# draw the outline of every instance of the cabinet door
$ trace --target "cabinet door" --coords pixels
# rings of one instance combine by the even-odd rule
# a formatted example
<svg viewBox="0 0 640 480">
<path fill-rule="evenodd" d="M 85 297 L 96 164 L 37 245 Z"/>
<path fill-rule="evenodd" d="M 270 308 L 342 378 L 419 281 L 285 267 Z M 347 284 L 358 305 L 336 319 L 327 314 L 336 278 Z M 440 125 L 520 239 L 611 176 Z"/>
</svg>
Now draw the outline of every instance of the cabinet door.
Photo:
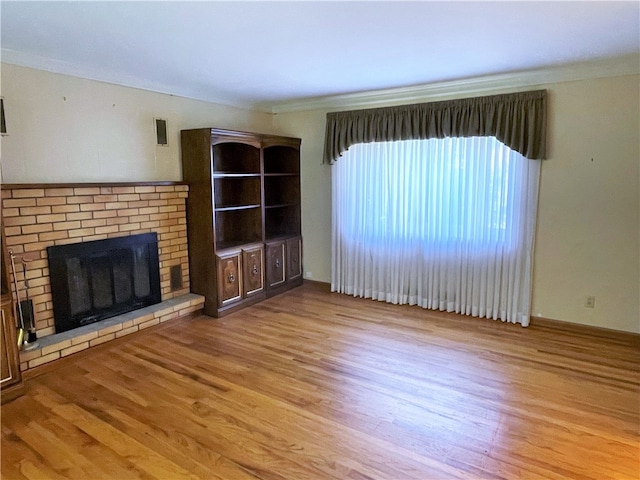
<svg viewBox="0 0 640 480">
<path fill-rule="evenodd" d="M 295 280 L 302 276 L 302 256 L 301 239 L 297 236 L 296 238 L 287 239 L 287 247 L 286 251 L 287 257 L 287 280 Z"/>
<path fill-rule="evenodd" d="M 242 290 L 241 285 L 242 281 L 240 273 L 241 271 L 241 256 L 240 252 L 236 252 L 226 255 L 217 257 L 217 275 L 218 297 L 218 305 L 222 306 L 240 299 Z"/>
<path fill-rule="evenodd" d="M 244 296 L 247 297 L 263 290 L 264 286 L 263 277 L 264 279 L 263 266 L 263 248 L 257 247 L 253 249 L 242 250 L 243 276 Z"/>
<path fill-rule="evenodd" d="M 285 274 L 285 241 L 280 241 L 267 244 L 266 249 L 267 261 L 266 268 L 267 286 L 271 288 L 284 284 L 286 279 Z"/>
<path fill-rule="evenodd" d="M 0 384 L 3 389 L 21 381 L 17 348 L 17 342 L 15 332 L 15 326 L 13 318 L 11 299 L 3 297 L 0 313 L 1 317 L 1 324 L 0 353 L 0 369 L 1 373 Z"/>
</svg>

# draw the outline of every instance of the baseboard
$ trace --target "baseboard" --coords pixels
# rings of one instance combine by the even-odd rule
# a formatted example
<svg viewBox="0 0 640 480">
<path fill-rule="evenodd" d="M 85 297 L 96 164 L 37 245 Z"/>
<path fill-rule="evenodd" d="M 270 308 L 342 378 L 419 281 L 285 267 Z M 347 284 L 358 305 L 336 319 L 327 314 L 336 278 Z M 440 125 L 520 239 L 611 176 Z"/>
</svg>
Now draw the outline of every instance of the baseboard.
<svg viewBox="0 0 640 480">
<path fill-rule="evenodd" d="M 546 328 L 565 331 L 569 331 L 575 333 L 581 333 L 592 336 L 596 336 L 621 341 L 635 345 L 640 346 L 640 333 L 629 332 L 582 324 L 534 316 L 530 316 L 530 326 Z"/>
<path fill-rule="evenodd" d="M 306 285 L 310 286 L 317 289 L 330 292 L 331 290 L 331 284 L 327 282 L 315 281 L 317 280 L 304 279 L 303 284 Z"/>
<path fill-rule="evenodd" d="M 545 328 L 575 333 L 581 333 L 587 335 L 616 340 L 633 345 L 640 346 L 640 333 L 636 333 L 593 326 L 558 320 L 535 316 L 530 316 L 530 326 Z M 304 279 L 304 285 L 326 292 L 331 292 L 331 284 L 327 282 L 315 281 L 317 280 Z"/>
</svg>

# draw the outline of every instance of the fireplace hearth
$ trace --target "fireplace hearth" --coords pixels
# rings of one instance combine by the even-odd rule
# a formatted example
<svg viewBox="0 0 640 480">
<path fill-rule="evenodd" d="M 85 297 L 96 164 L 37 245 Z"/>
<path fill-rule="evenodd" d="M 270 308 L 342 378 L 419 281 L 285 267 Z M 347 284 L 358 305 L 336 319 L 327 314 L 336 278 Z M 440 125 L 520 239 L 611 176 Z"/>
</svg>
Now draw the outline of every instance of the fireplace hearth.
<svg viewBox="0 0 640 480">
<path fill-rule="evenodd" d="M 49 265 L 55 327 L 57 333 L 63 332 L 161 302 L 161 296 L 157 233 L 146 233 L 142 234 L 66 245 L 51 246 L 47 248 Z"/>
</svg>

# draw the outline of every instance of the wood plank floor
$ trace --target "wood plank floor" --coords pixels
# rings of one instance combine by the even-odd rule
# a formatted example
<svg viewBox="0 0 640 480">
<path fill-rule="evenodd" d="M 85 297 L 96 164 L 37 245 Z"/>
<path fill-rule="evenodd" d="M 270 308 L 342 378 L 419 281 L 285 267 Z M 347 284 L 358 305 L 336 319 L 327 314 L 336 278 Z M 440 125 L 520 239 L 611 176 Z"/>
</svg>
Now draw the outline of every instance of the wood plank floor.
<svg viewBox="0 0 640 480">
<path fill-rule="evenodd" d="M 172 322 L 63 360 L 29 380 L 26 395 L 2 407 L 1 476 L 6 479 L 182 479 L 438 479 L 639 479 L 640 348 L 636 338 L 550 327 L 518 326 L 331 294 L 316 285 L 307 285 L 218 320 L 203 316 Z"/>
</svg>

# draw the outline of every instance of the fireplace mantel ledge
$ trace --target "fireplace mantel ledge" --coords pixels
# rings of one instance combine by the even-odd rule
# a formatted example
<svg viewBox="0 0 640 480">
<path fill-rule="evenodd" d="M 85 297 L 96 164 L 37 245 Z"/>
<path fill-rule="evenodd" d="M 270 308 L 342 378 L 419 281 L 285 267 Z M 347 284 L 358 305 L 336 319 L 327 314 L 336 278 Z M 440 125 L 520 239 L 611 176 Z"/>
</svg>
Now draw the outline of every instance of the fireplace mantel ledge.
<svg viewBox="0 0 640 480">
<path fill-rule="evenodd" d="M 38 339 L 36 348 L 20 352 L 21 371 L 25 371 L 109 341 L 164 322 L 201 310 L 204 304 L 204 297 L 193 293 L 183 295 L 166 300 L 154 305 L 146 307 L 91 324 L 60 333 L 45 336 Z"/>
<path fill-rule="evenodd" d="M 136 181 L 132 182 L 84 182 L 62 183 L 2 183 L 2 189 L 41 189 L 45 188 L 49 189 L 72 188 L 97 188 L 130 187 L 163 186 L 169 186 L 188 185 L 188 183 L 183 181 Z"/>
</svg>

